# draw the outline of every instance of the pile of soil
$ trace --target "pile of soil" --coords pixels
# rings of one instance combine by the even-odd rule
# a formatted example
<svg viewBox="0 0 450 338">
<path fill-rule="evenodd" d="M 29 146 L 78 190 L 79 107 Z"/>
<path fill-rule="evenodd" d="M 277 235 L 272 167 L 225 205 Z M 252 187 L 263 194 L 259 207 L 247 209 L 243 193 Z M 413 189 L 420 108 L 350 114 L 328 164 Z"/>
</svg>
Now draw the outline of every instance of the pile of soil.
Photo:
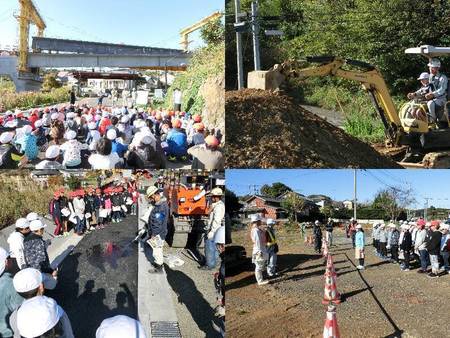
<svg viewBox="0 0 450 338">
<path fill-rule="evenodd" d="M 227 136 L 227 146 L 226 153 L 228 166 L 234 168 L 273 168 L 294 168 L 344 168 L 348 167 L 361 168 L 402 168 L 391 159 L 379 153 L 369 145 L 353 137 L 314 114 L 302 108 L 289 97 L 275 92 L 251 89 L 247 89 L 239 91 L 226 91 L 225 103 Z"/>
</svg>

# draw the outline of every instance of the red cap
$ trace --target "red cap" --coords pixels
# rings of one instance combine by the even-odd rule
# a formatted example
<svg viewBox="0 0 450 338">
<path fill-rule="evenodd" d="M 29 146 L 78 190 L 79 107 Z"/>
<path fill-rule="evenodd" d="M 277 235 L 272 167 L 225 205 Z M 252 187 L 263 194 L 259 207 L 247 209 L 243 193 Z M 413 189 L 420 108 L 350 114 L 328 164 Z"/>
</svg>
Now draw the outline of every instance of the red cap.
<svg viewBox="0 0 450 338">
<path fill-rule="evenodd" d="M 199 131 L 203 131 L 205 128 L 204 124 L 201 122 L 197 123 L 196 122 L 193 126 L 195 130 Z"/>
<path fill-rule="evenodd" d="M 202 119 L 200 115 L 196 114 L 194 115 L 193 116 L 193 121 L 196 123 L 198 123 L 202 121 Z"/>
<path fill-rule="evenodd" d="M 217 147 L 219 145 L 219 141 L 216 137 L 212 135 L 208 135 L 205 139 L 205 143 L 208 145 L 212 147 Z"/>
<path fill-rule="evenodd" d="M 173 128 L 179 128 L 183 125 L 182 124 L 181 120 L 177 119 L 175 119 L 172 123 Z"/>
</svg>

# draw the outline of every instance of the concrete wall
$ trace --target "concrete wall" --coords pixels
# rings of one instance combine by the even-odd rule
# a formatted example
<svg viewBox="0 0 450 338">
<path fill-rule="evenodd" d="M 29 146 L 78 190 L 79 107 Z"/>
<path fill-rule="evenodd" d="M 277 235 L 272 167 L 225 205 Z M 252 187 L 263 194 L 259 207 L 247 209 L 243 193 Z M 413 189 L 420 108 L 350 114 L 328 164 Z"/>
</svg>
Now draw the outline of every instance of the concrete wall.
<svg viewBox="0 0 450 338">
<path fill-rule="evenodd" d="M 16 92 L 31 91 L 39 91 L 41 88 L 42 82 L 36 80 L 31 78 L 26 78 L 20 77 L 17 68 L 18 60 L 18 56 L 0 56 L 0 76 L 6 76 L 12 79 L 16 87 Z"/>
</svg>

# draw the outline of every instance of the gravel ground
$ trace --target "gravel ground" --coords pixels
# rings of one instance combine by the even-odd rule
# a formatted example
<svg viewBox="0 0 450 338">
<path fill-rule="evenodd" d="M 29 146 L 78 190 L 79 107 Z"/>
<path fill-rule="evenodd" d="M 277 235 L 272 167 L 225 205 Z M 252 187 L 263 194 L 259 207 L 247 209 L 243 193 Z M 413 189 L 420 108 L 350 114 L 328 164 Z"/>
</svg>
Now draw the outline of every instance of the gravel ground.
<svg viewBox="0 0 450 338">
<path fill-rule="evenodd" d="M 213 280 L 213 272 L 201 270 L 197 268 L 198 264 L 188 257 L 187 253 L 183 250 L 172 248 L 168 248 L 165 253 L 177 255 L 185 262 L 182 266 L 171 269 L 166 264 L 165 269 L 168 281 L 172 289 L 172 294 L 181 330 L 183 337 L 190 337 L 194 338 L 207 337 L 221 337 L 218 328 L 221 324 L 214 315 L 214 309 L 216 306 L 216 298 Z"/>
<path fill-rule="evenodd" d="M 450 292 L 450 274 L 436 279 L 430 279 L 423 275 L 417 274 L 415 270 L 408 272 L 401 272 L 398 265 L 383 261 L 376 257 L 371 246 L 366 246 L 366 271 L 359 272 L 355 267 L 354 252 L 351 245 L 351 240 L 346 238 L 342 230 L 335 230 L 335 245 L 331 249 L 337 273 L 337 290 L 341 293 L 343 301 L 337 308 L 337 320 L 342 337 L 445 337 L 450 331 L 450 326 L 447 315 L 450 310 L 448 299 Z M 279 269 L 283 274 L 264 287 L 256 287 L 252 266 L 249 262 L 238 270 L 227 271 L 227 298 L 228 304 L 227 337 L 318 337 L 322 335 L 326 312 L 326 306 L 322 304 L 324 284 L 324 262 L 322 257 L 315 254 L 311 246 L 305 245 L 297 232 L 288 233 L 280 231 L 278 238 L 280 246 L 279 261 Z M 233 233 L 234 244 L 243 244 L 250 253 L 251 251 L 247 230 L 241 230 Z M 370 237 L 368 230 L 365 236 Z"/>
<path fill-rule="evenodd" d="M 137 216 L 128 216 L 122 223 L 114 223 L 102 230 L 97 230 L 85 236 L 70 255 L 65 259 L 60 267 L 58 286 L 51 294 L 68 314 L 76 337 L 83 338 L 94 337 L 96 329 L 100 326 L 101 321 L 106 318 L 121 314 L 136 318 L 137 314 L 136 302 L 137 298 L 137 248 L 134 244 L 130 244 L 136 230 Z"/>
</svg>

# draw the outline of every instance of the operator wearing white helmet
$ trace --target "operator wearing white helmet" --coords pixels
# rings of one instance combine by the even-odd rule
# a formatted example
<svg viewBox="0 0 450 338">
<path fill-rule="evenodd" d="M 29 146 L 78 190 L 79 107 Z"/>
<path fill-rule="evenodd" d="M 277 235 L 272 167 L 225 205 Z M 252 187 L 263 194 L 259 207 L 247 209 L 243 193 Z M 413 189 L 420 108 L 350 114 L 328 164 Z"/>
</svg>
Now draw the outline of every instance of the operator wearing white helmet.
<svg viewBox="0 0 450 338">
<path fill-rule="evenodd" d="M 447 97 L 448 81 L 447 77 L 439 71 L 441 64 L 440 60 L 436 58 L 432 58 L 428 64 L 430 72 L 430 76 L 429 81 L 434 86 L 435 90 L 432 92 L 425 95 L 425 97 L 428 101 L 427 104 L 431 118 L 435 121 L 437 118 L 436 113 L 436 109 L 439 109 L 445 105 L 447 101 Z"/>
</svg>

